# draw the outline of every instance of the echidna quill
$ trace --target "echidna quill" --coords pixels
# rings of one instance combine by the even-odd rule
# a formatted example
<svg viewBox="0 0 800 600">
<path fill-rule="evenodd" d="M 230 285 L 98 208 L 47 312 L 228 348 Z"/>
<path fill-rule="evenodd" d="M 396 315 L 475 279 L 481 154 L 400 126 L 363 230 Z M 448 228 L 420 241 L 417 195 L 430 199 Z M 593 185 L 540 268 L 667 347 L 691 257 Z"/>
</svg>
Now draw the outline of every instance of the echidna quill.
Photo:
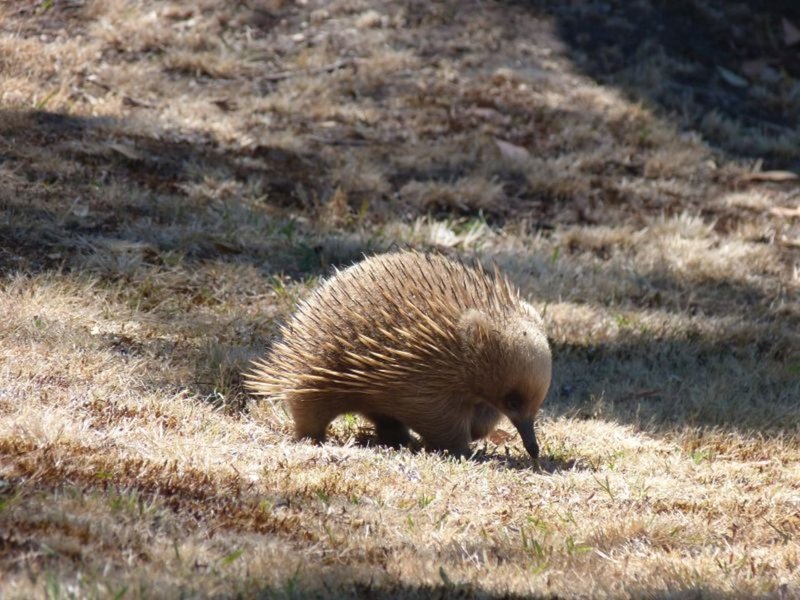
<svg viewBox="0 0 800 600">
<path fill-rule="evenodd" d="M 437 254 L 401 251 L 370 257 L 338 273 L 320 285 L 301 305 L 281 330 L 281 337 L 265 360 L 254 362 L 254 369 L 245 376 L 252 393 L 287 402 L 294 421 L 296 437 L 323 441 L 330 421 L 344 413 L 360 413 L 375 425 L 378 442 L 395 447 L 410 442 L 409 429 L 419 434 L 428 450 L 446 450 L 455 455 L 468 454 L 470 443 L 491 433 L 503 414 L 516 426 L 528 454 L 537 459 L 539 452 L 533 423 L 551 381 L 551 354 L 540 315 L 497 270 L 491 275 L 478 266 L 469 266 Z"/>
</svg>

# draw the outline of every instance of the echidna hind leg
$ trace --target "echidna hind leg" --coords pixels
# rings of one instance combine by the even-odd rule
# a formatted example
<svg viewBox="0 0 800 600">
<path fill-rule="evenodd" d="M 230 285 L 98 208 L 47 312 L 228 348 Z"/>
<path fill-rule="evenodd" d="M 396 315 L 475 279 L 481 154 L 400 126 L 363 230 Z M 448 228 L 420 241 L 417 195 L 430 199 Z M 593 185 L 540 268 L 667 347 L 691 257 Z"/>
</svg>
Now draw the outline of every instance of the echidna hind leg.
<svg viewBox="0 0 800 600">
<path fill-rule="evenodd" d="M 397 448 L 408 445 L 411 439 L 408 427 L 398 420 L 385 415 L 371 413 L 364 416 L 374 424 L 379 444 L 393 448 Z"/>
<path fill-rule="evenodd" d="M 297 440 L 307 439 L 319 443 L 325 442 L 327 427 L 337 415 L 335 412 L 327 410 L 319 410 L 319 405 L 315 403 L 303 403 L 299 405 L 295 404 L 291 405 L 291 412 L 294 420 L 295 436 Z"/>
</svg>

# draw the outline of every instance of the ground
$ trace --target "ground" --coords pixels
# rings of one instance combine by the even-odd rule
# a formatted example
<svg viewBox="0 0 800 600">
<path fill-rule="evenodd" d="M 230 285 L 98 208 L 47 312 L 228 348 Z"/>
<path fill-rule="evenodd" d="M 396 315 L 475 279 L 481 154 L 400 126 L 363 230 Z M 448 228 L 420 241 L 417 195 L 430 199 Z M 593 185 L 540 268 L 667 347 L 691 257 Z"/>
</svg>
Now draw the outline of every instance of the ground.
<svg viewBox="0 0 800 600">
<path fill-rule="evenodd" d="M 48 1 L 0 4 L 0 594 L 5 598 L 122 597 L 516 597 L 800 598 L 800 188 L 795 174 L 800 168 L 800 11 L 786 3 L 639 0 L 632 2 L 342 0 L 202 2 Z M 378 447 L 357 417 L 339 418 L 323 447 L 291 442 L 291 421 L 281 405 L 247 402 L 240 373 L 265 352 L 283 317 L 333 267 L 397 246 L 444 250 L 498 265 L 544 315 L 554 354 L 554 382 L 537 425 L 544 459 L 535 469 L 508 423 L 468 459 Z"/>
</svg>

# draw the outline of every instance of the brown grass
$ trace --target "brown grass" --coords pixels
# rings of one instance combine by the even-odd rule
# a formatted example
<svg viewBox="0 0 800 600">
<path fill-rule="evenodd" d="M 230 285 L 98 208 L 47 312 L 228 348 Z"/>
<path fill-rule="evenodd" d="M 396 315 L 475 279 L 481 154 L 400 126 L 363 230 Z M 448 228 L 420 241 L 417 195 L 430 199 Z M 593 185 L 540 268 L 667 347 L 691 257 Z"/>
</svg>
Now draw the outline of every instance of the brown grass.
<svg viewBox="0 0 800 600">
<path fill-rule="evenodd" d="M 793 62 L 782 79 L 715 107 L 704 100 L 734 94 L 717 78 L 687 100 L 684 78 L 705 69 L 657 37 L 608 77 L 591 76 L 600 64 L 616 65 L 614 49 L 574 35 L 577 22 L 624 27 L 625 20 L 598 20 L 575 3 L 489 3 L 365 2 L 205 2 L 6 2 L 0 9 L 0 410 L 0 594 L 3 598 L 118 597 L 800 597 L 800 220 L 790 211 L 798 206 L 797 183 L 761 181 L 752 172 L 800 164 L 796 126 L 781 124 L 779 131 L 754 127 L 754 98 L 779 115 L 795 106 Z M 239 372 L 263 352 L 278 323 L 329 268 L 396 245 L 445 248 L 499 264 L 545 315 L 554 351 L 554 383 L 541 420 L 542 470 L 533 470 L 515 435 L 478 445 L 471 460 L 375 448 L 358 418 L 340 418 L 324 447 L 289 442 L 291 424 L 282 406 L 247 404 Z M 703 0 L 693 0 L 703 16 L 714 12 Z"/>
</svg>

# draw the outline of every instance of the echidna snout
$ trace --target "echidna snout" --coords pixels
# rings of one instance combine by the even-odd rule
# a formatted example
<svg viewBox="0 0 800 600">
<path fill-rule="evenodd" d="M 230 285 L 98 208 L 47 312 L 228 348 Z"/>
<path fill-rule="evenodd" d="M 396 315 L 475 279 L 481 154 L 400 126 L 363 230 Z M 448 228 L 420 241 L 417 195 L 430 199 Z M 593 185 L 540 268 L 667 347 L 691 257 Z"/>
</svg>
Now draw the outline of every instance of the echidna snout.
<svg viewBox="0 0 800 600">
<path fill-rule="evenodd" d="M 537 457 L 539 451 L 532 423 L 550 384 L 551 356 L 541 317 L 501 273 L 487 274 L 479 264 L 472 266 L 435 254 L 401 251 L 368 258 L 336 274 L 316 288 L 281 329 L 281 335 L 264 361 L 256 361 L 253 370 L 245 375 L 248 388 L 255 394 L 286 402 L 293 417 L 296 437 L 324 441 L 328 424 L 342 413 L 359 413 L 373 423 L 380 443 L 395 446 L 408 442 L 410 429 L 418 434 L 428 449 L 467 455 L 470 443 L 491 433 L 503 414 L 515 425 L 530 456 Z"/>
</svg>

